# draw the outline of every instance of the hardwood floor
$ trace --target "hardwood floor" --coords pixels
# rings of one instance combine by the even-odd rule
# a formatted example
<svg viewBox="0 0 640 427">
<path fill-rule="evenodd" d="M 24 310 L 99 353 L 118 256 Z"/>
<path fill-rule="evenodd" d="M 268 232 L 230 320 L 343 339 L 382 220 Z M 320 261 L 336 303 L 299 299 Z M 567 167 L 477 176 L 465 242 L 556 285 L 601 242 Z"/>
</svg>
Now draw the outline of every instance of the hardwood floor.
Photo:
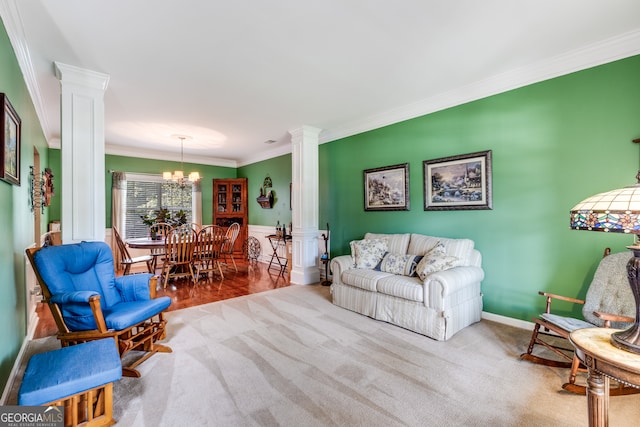
<svg viewBox="0 0 640 427">
<path fill-rule="evenodd" d="M 277 269 L 267 269 L 268 264 L 256 262 L 249 262 L 236 259 L 238 270 L 237 274 L 232 267 L 223 270 L 225 279 L 210 274 L 205 278 L 201 278 L 195 285 L 185 278 L 170 281 L 165 290 L 161 280 L 157 291 L 157 296 L 169 296 L 173 301 L 168 311 L 175 310 L 260 292 L 283 287 L 290 286 L 287 274 L 281 275 Z M 37 311 L 39 319 L 33 338 L 40 338 L 57 334 L 57 328 L 48 307 L 43 304 L 38 304 Z"/>
</svg>

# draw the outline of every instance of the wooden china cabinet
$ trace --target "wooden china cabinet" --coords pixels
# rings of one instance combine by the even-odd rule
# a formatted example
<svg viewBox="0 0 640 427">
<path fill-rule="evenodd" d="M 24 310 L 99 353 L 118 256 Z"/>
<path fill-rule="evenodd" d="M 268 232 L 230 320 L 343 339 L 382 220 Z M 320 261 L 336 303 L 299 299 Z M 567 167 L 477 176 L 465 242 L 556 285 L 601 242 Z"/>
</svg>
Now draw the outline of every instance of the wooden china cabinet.
<svg viewBox="0 0 640 427">
<path fill-rule="evenodd" d="M 240 223 L 240 232 L 234 246 L 234 253 L 242 254 L 243 244 L 248 237 L 248 213 L 247 190 L 247 178 L 237 178 L 235 179 L 213 179 L 213 224 L 227 227 L 234 222 Z"/>
</svg>

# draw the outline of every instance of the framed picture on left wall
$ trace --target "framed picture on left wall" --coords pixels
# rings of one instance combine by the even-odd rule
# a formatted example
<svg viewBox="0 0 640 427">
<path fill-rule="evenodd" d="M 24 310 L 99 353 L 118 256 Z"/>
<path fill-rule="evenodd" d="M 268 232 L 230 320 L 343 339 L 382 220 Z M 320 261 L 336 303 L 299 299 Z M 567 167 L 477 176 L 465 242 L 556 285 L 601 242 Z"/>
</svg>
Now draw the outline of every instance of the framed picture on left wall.
<svg viewBox="0 0 640 427">
<path fill-rule="evenodd" d="M 364 204 L 365 211 L 391 211 L 410 210 L 409 189 L 409 164 L 405 163 L 396 165 L 364 170 Z"/>
<path fill-rule="evenodd" d="M 3 113 L 0 120 L 0 126 L 3 130 L 1 138 L 1 142 L 2 150 L 0 150 L 0 179 L 15 185 L 20 185 L 20 169 L 21 121 L 5 93 L 0 93 L 0 101 L 3 106 Z"/>
</svg>

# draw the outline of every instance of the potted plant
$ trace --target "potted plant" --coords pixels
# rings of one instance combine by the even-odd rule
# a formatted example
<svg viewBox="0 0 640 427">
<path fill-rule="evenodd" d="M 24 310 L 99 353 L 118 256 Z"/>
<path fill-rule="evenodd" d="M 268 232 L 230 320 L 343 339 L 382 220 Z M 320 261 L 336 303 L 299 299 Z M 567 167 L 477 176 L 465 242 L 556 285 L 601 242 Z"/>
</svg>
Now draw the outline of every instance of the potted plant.
<svg viewBox="0 0 640 427">
<path fill-rule="evenodd" d="M 154 240 L 158 238 L 155 232 L 155 229 L 151 229 L 152 226 L 157 223 L 168 222 L 170 221 L 170 214 L 167 208 L 161 208 L 145 215 L 141 215 L 140 217 L 145 225 L 150 228 L 150 238 Z"/>
</svg>

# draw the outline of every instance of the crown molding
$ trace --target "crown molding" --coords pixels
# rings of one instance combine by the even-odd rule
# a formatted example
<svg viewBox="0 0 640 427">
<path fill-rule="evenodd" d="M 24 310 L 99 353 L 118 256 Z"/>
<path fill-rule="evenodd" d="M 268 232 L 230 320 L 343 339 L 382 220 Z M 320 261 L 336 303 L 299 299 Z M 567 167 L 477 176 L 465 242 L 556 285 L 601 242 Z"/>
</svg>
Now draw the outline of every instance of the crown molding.
<svg viewBox="0 0 640 427">
<path fill-rule="evenodd" d="M 421 116 L 539 82 L 621 59 L 640 54 L 640 28 L 581 48 L 496 75 L 486 79 L 403 106 L 329 129 L 324 130 L 320 136 L 320 143 L 326 143 Z"/>
<path fill-rule="evenodd" d="M 244 158 L 238 161 L 238 167 L 247 165 L 270 159 L 284 155 L 292 153 L 292 147 L 289 140 L 288 143 L 273 149 L 267 151 L 256 153 L 256 155 L 254 156 Z"/>
<path fill-rule="evenodd" d="M 47 140 L 53 132 L 49 124 L 50 122 L 47 116 L 33 64 L 26 40 L 23 22 L 16 4 L 16 0 L 4 0 L 0 2 L 0 15 L 14 51 L 17 61 L 22 72 L 26 87 L 30 95 L 44 135 Z"/>
<path fill-rule="evenodd" d="M 105 154 L 150 159 L 176 162 L 176 153 L 172 152 L 156 151 L 145 150 L 132 147 L 127 147 L 119 145 L 106 144 L 105 149 Z M 201 164 L 206 165 L 236 168 L 238 167 L 238 163 L 234 160 L 217 158 L 198 155 L 185 155 L 183 157 L 183 161 L 187 163 Z"/>
</svg>

